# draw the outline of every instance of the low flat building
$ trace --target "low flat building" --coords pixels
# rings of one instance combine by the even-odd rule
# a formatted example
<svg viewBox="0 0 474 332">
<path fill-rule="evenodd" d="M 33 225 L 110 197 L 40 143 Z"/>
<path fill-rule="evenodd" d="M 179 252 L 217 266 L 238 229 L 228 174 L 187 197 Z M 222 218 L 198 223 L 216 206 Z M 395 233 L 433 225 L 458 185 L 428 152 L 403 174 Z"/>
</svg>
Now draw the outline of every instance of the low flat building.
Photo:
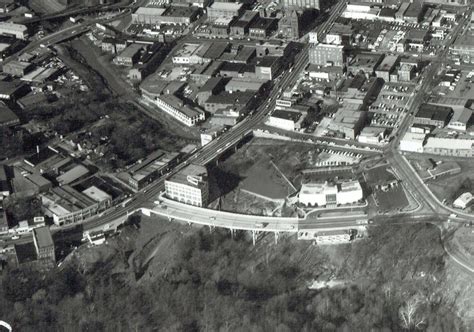
<svg viewBox="0 0 474 332">
<path fill-rule="evenodd" d="M 239 91 L 241 92 L 250 91 L 259 92 L 264 84 L 268 81 L 266 80 L 257 80 L 242 78 L 237 78 L 233 77 L 225 86 L 225 91 L 231 92 L 235 92 Z"/>
<path fill-rule="evenodd" d="M 140 57 L 144 47 L 143 45 L 135 43 L 134 43 L 132 44 L 131 44 L 126 48 L 118 55 L 114 58 L 113 62 L 117 65 L 131 67 L 137 63 Z"/>
<path fill-rule="evenodd" d="M 69 184 L 78 180 L 89 174 L 89 170 L 84 166 L 80 164 L 78 164 L 73 167 L 56 178 L 57 182 L 61 185 Z"/>
<path fill-rule="evenodd" d="M 7 22 L 0 22 L 0 33 L 1 35 L 14 36 L 15 38 L 24 40 L 27 39 L 28 35 L 28 29 L 25 25 Z"/>
<path fill-rule="evenodd" d="M 20 83 L 13 81 L 12 82 L 6 81 L 0 81 L 0 99 L 10 101 L 14 101 L 17 99 L 22 97 L 32 90 L 28 87 L 28 85 L 24 83 Z"/>
<path fill-rule="evenodd" d="M 470 192 L 466 192 L 462 194 L 453 202 L 453 206 L 456 208 L 462 209 L 466 209 L 472 202 L 474 200 L 474 196 Z"/>
<path fill-rule="evenodd" d="M 218 110 L 222 110 L 230 108 L 234 110 L 234 112 L 239 113 L 245 108 L 250 107 L 253 98 L 255 93 L 250 91 L 242 92 L 237 91 L 232 93 L 228 92 L 223 92 L 216 95 L 212 95 L 205 101 L 204 105 L 204 109 L 208 112 L 215 114 Z"/>
<path fill-rule="evenodd" d="M 375 72 L 375 69 L 379 66 L 383 59 L 385 55 L 380 53 L 363 52 L 356 55 L 349 62 L 348 66 L 348 70 L 354 74 L 361 72 L 361 71 L 368 76 L 372 76 Z"/>
<path fill-rule="evenodd" d="M 269 117 L 266 123 L 267 125 L 290 131 L 294 131 L 301 128 L 301 124 L 304 119 L 304 115 L 301 112 L 282 110 L 275 110 Z"/>
<path fill-rule="evenodd" d="M 358 142 L 365 144 L 372 144 L 376 145 L 381 143 L 381 142 L 385 137 L 387 130 L 386 128 L 380 127 L 364 127 L 357 138 Z"/>
<path fill-rule="evenodd" d="M 350 231 L 346 230 L 334 230 L 330 231 L 318 232 L 316 235 L 316 244 L 321 245 L 331 245 L 336 244 L 349 243 L 352 239 Z"/>
<path fill-rule="evenodd" d="M 27 73 L 32 70 L 33 66 L 31 63 L 22 61 L 13 60 L 3 65 L 2 70 L 4 73 L 9 74 L 16 77 L 23 77 Z"/>
<path fill-rule="evenodd" d="M 367 112 L 359 110 L 360 105 L 352 104 L 344 104 L 344 107 L 339 108 L 335 114 L 328 128 L 331 130 L 341 133 L 345 138 L 353 139 L 353 141 L 365 126 L 367 122 Z"/>
<path fill-rule="evenodd" d="M 0 101 L 0 128 L 3 127 L 12 127 L 17 125 L 20 124 L 20 120 L 18 116 L 4 104 Z"/>
<path fill-rule="evenodd" d="M 324 183 L 306 183 L 302 185 L 299 195 L 299 202 L 304 205 L 309 207 L 314 206 L 322 207 L 326 206 L 327 207 L 339 205 L 353 204 L 363 199 L 363 192 L 360 183 L 357 181 L 347 181 L 335 184 L 326 182 Z"/>
<path fill-rule="evenodd" d="M 433 154 L 445 156 L 464 157 L 474 157 L 474 140 L 470 139 L 457 139 L 445 138 L 429 137 L 424 147 L 424 152 L 429 154 Z"/>
<path fill-rule="evenodd" d="M 166 196 L 174 200 L 187 204 L 202 207 L 207 206 L 209 197 L 208 173 L 206 168 L 202 166 L 192 164 L 189 165 L 179 172 L 173 175 L 165 181 L 165 186 Z"/>
<path fill-rule="evenodd" d="M 451 107 L 440 106 L 431 104 L 422 104 L 419 108 L 414 118 L 413 124 L 432 125 L 440 128 L 444 128 L 451 120 L 454 113 Z"/>
<path fill-rule="evenodd" d="M 154 180 L 168 172 L 177 162 L 179 157 L 179 153 L 171 153 L 160 150 L 154 152 L 144 160 L 128 170 L 128 184 L 136 190 L 140 190 L 141 189 Z"/>
<path fill-rule="evenodd" d="M 471 123 L 472 114 L 472 110 L 469 109 L 465 107 L 464 108 L 455 110 L 453 116 L 451 120 L 447 126 L 447 128 L 462 131 L 466 131 L 468 127 Z"/>
<path fill-rule="evenodd" d="M 407 132 L 404 136 L 400 141 L 400 150 L 403 151 L 410 152 L 423 153 L 423 147 L 425 142 L 426 136 L 426 134 L 422 133 L 411 132 Z"/>
<path fill-rule="evenodd" d="M 99 202 L 76 190 L 68 185 L 65 185 L 60 187 L 56 187 L 45 193 L 40 195 L 41 197 L 43 209 L 45 214 L 53 219 L 54 224 L 58 226 L 82 221 L 91 217 L 105 210 L 111 206 L 111 201 L 107 199 Z"/>
</svg>

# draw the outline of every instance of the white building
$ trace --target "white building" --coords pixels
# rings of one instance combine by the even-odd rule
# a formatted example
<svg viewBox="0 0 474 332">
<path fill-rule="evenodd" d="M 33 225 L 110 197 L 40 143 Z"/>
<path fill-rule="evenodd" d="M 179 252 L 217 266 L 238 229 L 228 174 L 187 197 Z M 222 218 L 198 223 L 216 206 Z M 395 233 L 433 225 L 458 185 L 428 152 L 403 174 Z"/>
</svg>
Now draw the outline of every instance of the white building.
<svg viewBox="0 0 474 332">
<path fill-rule="evenodd" d="M 209 191 L 207 177 L 207 169 L 202 166 L 191 164 L 179 172 L 173 175 L 169 178 L 165 180 L 165 186 L 166 196 L 174 200 L 187 204 L 201 207 L 207 205 L 208 201 Z"/>
<path fill-rule="evenodd" d="M 6 22 L 0 22 L 0 34 L 5 35 L 12 35 L 16 37 L 18 39 L 26 39 L 28 36 L 28 30 L 26 26 L 24 25 Z"/>
<path fill-rule="evenodd" d="M 286 110 L 275 110 L 268 119 L 266 123 L 267 125 L 275 127 L 286 130 L 293 131 L 301 128 L 301 123 L 304 118 L 303 114 L 299 112 Z"/>
<path fill-rule="evenodd" d="M 333 231 L 318 232 L 316 235 L 316 243 L 319 245 L 340 244 L 343 243 L 347 243 L 351 241 L 351 236 L 350 231 L 346 230 L 331 230 Z"/>
<path fill-rule="evenodd" d="M 302 185 L 299 195 L 299 202 L 306 206 L 320 206 L 318 207 L 327 206 L 342 205 L 355 203 L 363 199 L 363 192 L 360 183 L 357 181 L 346 181 L 338 184 L 320 183 L 307 183 Z"/>
<path fill-rule="evenodd" d="M 447 128 L 461 131 L 465 131 L 467 130 L 467 126 L 472 115 L 472 111 L 471 110 L 467 108 L 462 108 L 464 109 L 455 110 L 453 116 L 451 120 L 447 126 Z"/>
<path fill-rule="evenodd" d="M 182 100 L 177 97 L 173 95 L 163 95 L 152 99 L 147 96 L 143 96 L 156 105 L 161 109 L 182 123 L 190 127 L 195 125 L 201 121 L 205 120 L 205 114 L 203 111 L 196 108 L 192 108 L 189 106 L 184 104 Z"/>
<path fill-rule="evenodd" d="M 473 201 L 474 197 L 470 192 L 466 192 L 461 195 L 453 202 L 453 206 L 456 208 L 464 209 Z"/>
<path fill-rule="evenodd" d="M 426 134 L 410 132 L 407 132 L 404 137 L 400 140 L 400 150 L 403 151 L 412 152 L 423 153 L 423 149 L 424 143 L 426 136 Z"/>
<path fill-rule="evenodd" d="M 363 199 L 363 192 L 360 183 L 357 181 L 346 181 L 348 182 L 343 182 L 339 184 L 336 199 L 337 197 L 337 204 L 343 205 L 355 203 Z"/>
<path fill-rule="evenodd" d="M 381 127 L 366 127 L 364 128 L 363 128 L 359 135 L 357 139 L 360 143 L 367 144 L 380 144 L 380 143 L 384 138 L 384 134 L 385 136 L 386 129 Z"/>
</svg>

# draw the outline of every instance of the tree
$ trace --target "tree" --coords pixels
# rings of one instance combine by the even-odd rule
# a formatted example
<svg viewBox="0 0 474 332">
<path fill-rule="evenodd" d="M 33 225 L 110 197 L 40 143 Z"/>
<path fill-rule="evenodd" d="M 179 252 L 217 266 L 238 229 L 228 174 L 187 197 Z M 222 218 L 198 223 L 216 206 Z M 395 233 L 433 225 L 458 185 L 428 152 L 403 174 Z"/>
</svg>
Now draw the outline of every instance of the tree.
<svg viewBox="0 0 474 332">
<path fill-rule="evenodd" d="M 407 300 L 404 305 L 400 307 L 399 311 L 399 315 L 401 322 L 403 328 L 408 330 L 417 329 L 422 329 L 426 323 L 426 319 L 420 311 L 420 307 L 424 302 L 423 297 L 417 293 Z"/>
</svg>

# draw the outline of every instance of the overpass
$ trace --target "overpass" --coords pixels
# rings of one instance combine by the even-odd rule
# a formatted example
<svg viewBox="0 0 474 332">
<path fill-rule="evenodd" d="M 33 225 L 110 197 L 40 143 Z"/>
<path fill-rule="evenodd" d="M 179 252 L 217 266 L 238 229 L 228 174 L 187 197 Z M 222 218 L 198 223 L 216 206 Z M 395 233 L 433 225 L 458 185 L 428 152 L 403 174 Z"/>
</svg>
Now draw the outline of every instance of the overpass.
<svg viewBox="0 0 474 332">
<path fill-rule="evenodd" d="M 276 243 L 278 240 L 280 233 L 296 233 L 300 231 L 323 231 L 345 229 L 354 229 L 364 227 L 365 223 L 361 224 L 359 220 L 367 220 L 367 215 L 363 213 L 325 217 L 314 219 L 310 219 L 294 217 L 277 217 L 250 215 L 216 210 L 188 205 L 183 203 L 172 200 L 160 195 L 155 207 L 153 208 L 144 208 L 138 209 L 146 216 L 156 215 L 167 218 L 171 221 L 176 220 L 180 220 L 192 224 L 207 226 L 212 230 L 216 227 L 229 229 L 232 236 L 236 230 L 251 231 L 254 245 L 259 234 L 264 232 L 269 233 L 274 233 Z"/>
</svg>

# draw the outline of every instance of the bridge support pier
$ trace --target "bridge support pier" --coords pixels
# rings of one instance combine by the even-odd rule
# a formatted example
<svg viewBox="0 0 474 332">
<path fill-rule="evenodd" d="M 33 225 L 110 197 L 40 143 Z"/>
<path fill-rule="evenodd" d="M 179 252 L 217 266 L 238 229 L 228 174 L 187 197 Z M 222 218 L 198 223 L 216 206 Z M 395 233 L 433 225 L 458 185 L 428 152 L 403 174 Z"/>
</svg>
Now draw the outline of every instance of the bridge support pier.
<svg viewBox="0 0 474 332">
<path fill-rule="evenodd" d="M 209 226 L 209 230 L 210 234 L 212 234 L 214 230 L 215 226 L 209 225 L 208 228 Z"/>
<path fill-rule="evenodd" d="M 275 238 L 275 244 L 279 243 L 278 242 L 279 236 L 279 232 L 274 232 Z"/>
<path fill-rule="evenodd" d="M 234 234 L 235 230 L 232 228 L 230 228 L 231 236 L 232 239 L 234 239 Z"/>
<path fill-rule="evenodd" d="M 258 237 L 259 232 L 254 230 L 250 231 L 252 232 L 252 240 L 254 247 L 256 243 L 256 241 Z"/>
</svg>

